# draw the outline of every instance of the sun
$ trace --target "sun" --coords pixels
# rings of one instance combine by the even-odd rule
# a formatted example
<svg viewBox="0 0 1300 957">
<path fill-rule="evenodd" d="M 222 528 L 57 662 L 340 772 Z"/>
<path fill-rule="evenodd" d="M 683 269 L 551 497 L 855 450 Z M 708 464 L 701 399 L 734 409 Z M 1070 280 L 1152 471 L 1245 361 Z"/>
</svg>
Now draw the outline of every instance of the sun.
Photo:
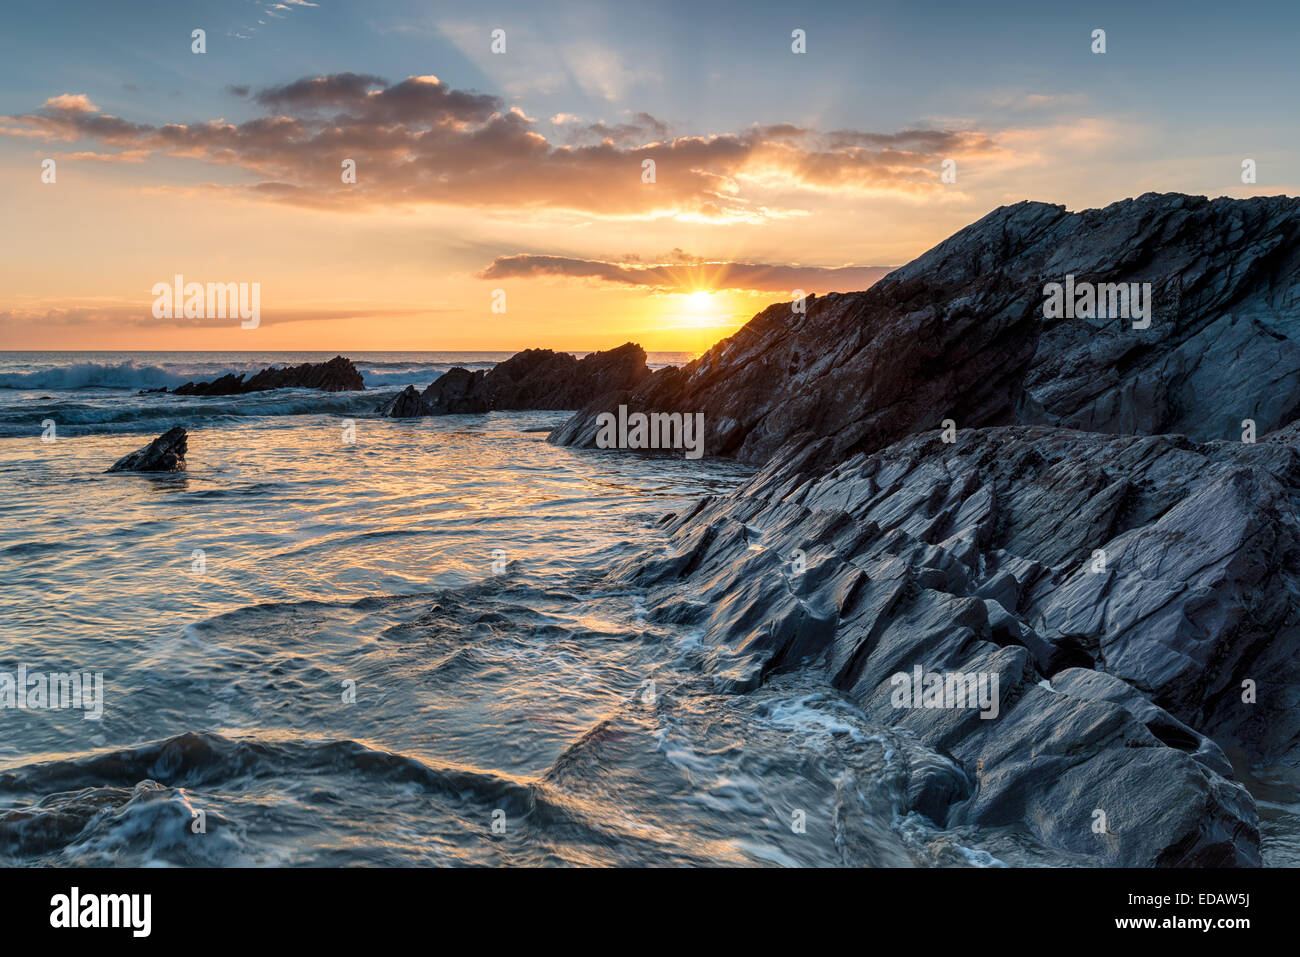
<svg viewBox="0 0 1300 957">
<path fill-rule="evenodd" d="M 691 291 L 683 291 L 674 296 L 675 302 L 670 307 L 670 313 L 663 318 L 671 324 L 665 327 L 678 330 L 709 331 L 713 333 L 737 325 L 730 316 L 726 294 L 718 290 L 698 289 Z"/>
</svg>

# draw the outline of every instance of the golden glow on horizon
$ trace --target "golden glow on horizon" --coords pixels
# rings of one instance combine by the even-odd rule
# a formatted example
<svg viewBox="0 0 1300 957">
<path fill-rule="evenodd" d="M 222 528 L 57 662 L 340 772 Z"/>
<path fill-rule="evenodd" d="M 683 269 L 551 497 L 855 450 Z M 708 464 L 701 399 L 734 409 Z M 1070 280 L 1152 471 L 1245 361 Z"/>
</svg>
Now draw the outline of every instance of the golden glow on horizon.
<svg viewBox="0 0 1300 957">
<path fill-rule="evenodd" d="M 23 239 L 0 264 L 0 349 L 331 351 L 475 350 L 512 351 L 536 347 L 583 352 L 637 342 L 648 351 L 703 352 L 797 287 L 820 294 L 839 288 L 730 271 L 729 264 L 900 265 L 1000 204 L 1030 199 L 1060 202 L 1059 170 L 1085 165 L 1125 127 L 1097 120 L 1069 141 L 1071 151 L 1050 151 L 1055 137 L 1000 134 L 1013 147 L 1036 154 L 964 174 L 962 189 L 924 201 L 914 197 L 845 198 L 813 192 L 770 197 L 776 206 L 797 201 L 806 214 L 782 220 L 778 231 L 763 223 L 693 224 L 657 216 L 599 217 L 548 210 L 467 210 L 447 205 L 343 213 L 260 201 L 243 192 L 193 187 L 167 162 L 99 164 L 69 156 L 60 163 L 58 184 L 42 184 L 31 163 L 45 153 L 15 148 L 0 153 L 0 179 L 22 185 L 5 196 L 6 228 Z M 198 282 L 258 282 L 261 289 L 261 326 L 250 330 L 229 322 L 157 321 L 150 315 L 153 285 L 179 274 Z M 555 251 L 570 260 L 627 259 L 660 270 L 644 286 L 561 273 L 482 278 L 493 261 L 523 250 Z M 1074 208 L 1103 204 L 1130 186 L 1090 180 L 1087 194 L 1071 196 Z M 509 297 L 506 312 L 493 311 L 493 293 L 500 287 Z M 749 280 L 762 288 L 732 287 Z"/>
<path fill-rule="evenodd" d="M 665 323 L 659 329 L 676 331 L 695 330 L 715 334 L 718 339 L 748 319 L 753 310 L 742 319 L 737 319 L 728 308 L 722 293 L 704 289 L 682 294 L 674 294 L 669 297 L 671 305 L 665 312 Z"/>
</svg>

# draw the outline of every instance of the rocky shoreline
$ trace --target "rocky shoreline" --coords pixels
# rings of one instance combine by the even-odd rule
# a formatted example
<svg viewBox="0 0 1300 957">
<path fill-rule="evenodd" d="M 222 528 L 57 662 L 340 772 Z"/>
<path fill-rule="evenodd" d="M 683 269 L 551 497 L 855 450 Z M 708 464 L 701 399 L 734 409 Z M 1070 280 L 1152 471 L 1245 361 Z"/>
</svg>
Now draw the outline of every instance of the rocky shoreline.
<svg viewBox="0 0 1300 957">
<path fill-rule="evenodd" d="M 815 668 L 874 718 L 924 749 L 907 783 L 908 807 L 939 825 L 1021 827 L 1044 843 L 1106 866 L 1252 866 L 1260 863 L 1259 817 L 1254 799 L 1235 778 L 1224 747 L 1252 762 L 1300 765 L 1300 241 L 1300 199 L 1231 200 L 1152 194 L 1081 214 L 1033 202 L 999 209 L 863 292 L 809 299 L 805 313 L 778 303 L 686 367 L 659 370 L 638 387 L 594 401 L 548 437 L 555 444 L 594 446 L 597 416 L 621 403 L 642 411 L 706 412 L 707 450 L 763 466 L 745 486 L 662 521 L 668 539 L 656 553 L 613 569 L 610 584 L 648 589 L 651 619 L 701 629 L 717 689 L 742 694 L 784 670 Z M 1044 285 L 1068 276 L 1081 282 L 1149 284 L 1152 321 L 1111 316 L 1044 319 Z M 913 673 L 980 677 L 997 690 L 996 717 L 936 700 L 900 707 L 896 679 Z"/>
<path fill-rule="evenodd" d="M 651 619 L 701 631 L 704 665 L 720 693 L 744 694 L 789 669 L 813 669 L 901 740 L 909 766 L 902 806 L 938 825 L 1014 828 L 1088 863 L 1125 866 L 1252 866 L 1260 864 L 1259 813 L 1224 750 L 1251 764 L 1300 767 L 1300 268 L 1300 199 L 1234 200 L 1151 194 L 1080 214 L 1036 202 L 993 211 L 866 291 L 775 304 L 689 365 L 651 372 L 633 343 L 582 358 L 529 349 L 487 371 L 450 370 L 421 392 L 411 385 L 375 411 L 391 418 L 520 409 L 578 409 L 547 441 L 578 447 L 596 446 L 599 417 L 621 406 L 643 413 L 704 414 L 705 450 L 761 467 L 743 487 L 662 519 L 662 545 L 609 571 L 610 586 L 644 590 Z M 1048 315 L 1043 295 L 1052 285 L 1143 290 L 1148 313 Z M 117 463 L 113 469 L 184 468 L 184 430 Z M 181 387 L 180 395 L 261 389 L 270 369 L 251 379 Z M 951 700 L 952 675 L 981 690 L 981 708 Z M 341 380 L 298 370 L 295 382 Z M 931 698 L 930 675 L 950 682 Z M 916 685 L 899 703 L 899 678 Z"/>
</svg>

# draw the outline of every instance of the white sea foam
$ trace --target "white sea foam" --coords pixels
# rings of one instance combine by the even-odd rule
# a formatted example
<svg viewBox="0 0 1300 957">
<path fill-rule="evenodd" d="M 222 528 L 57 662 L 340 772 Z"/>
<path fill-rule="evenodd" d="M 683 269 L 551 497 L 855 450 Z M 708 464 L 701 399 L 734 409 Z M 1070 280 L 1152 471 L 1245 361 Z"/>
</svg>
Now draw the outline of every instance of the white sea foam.
<svg viewBox="0 0 1300 957">
<path fill-rule="evenodd" d="M 151 364 L 141 365 L 132 360 L 115 363 L 80 362 L 27 372 L 11 371 L 0 373 L 0 388 L 10 389 L 68 391 L 92 388 L 111 389 L 144 389 L 164 387 L 172 388 L 194 380 L 194 375 Z M 226 369 L 211 373 L 213 378 L 234 370 Z"/>
</svg>

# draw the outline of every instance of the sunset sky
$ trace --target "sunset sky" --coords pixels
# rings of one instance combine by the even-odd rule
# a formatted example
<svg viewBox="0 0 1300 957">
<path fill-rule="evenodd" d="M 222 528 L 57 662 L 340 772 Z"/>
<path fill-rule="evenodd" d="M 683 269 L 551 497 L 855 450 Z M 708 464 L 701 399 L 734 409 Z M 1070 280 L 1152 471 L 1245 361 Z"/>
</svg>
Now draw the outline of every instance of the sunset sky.
<svg viewBox="0 0 1300 957">
<path fill-rule="evenodd" d="M 0 265 L 0 349 L 601 349 L 632 339 L 650 350 L 701 350 L 792 290 L 857 290 L 999 205 L 1030 198 L 1084 209 L 1153 190 L 1236 196 L 1294 194 L 1300 184 L 1298 113 L 1300 9 L 1295 3 L 1000 3 L 995 15 L 972 3 L 718 4 L 662 0 L 604 3 L 245 2 L 88 2 L 8 5 L 0 35 L 0 196 L 5 249 Z M 188 281 L 261 283 L 261 326 L 243 330 L 237 321 L 154 319 L 151 288 L 180 272 Z M 1257 161 L 1257 184 L 1240 182 L 1244 158 Z M 1106 54 L 1091 53 L 1093 29 L 1106 29 Z M 193 29 L 206 30 L 206 54 L 191 52 Z M 806 30 L 806 54 L 790 51 L 794 29 Z M 343 160 L 355 160 L 357 183 L 341 182 Z M 42 183 L 42 160 L 56 161 L 56 182 Z M 943 160 L 955 160 L 956 183 L 941 182 Z M 496 289 L 506 290 L 506 313 L 491 311 Z M 505 54 L 490 51 L 496 29 L 505 30 Z M 655 183 L 643 183 L 643 160 L 655 160 Z"/>
</svg>

